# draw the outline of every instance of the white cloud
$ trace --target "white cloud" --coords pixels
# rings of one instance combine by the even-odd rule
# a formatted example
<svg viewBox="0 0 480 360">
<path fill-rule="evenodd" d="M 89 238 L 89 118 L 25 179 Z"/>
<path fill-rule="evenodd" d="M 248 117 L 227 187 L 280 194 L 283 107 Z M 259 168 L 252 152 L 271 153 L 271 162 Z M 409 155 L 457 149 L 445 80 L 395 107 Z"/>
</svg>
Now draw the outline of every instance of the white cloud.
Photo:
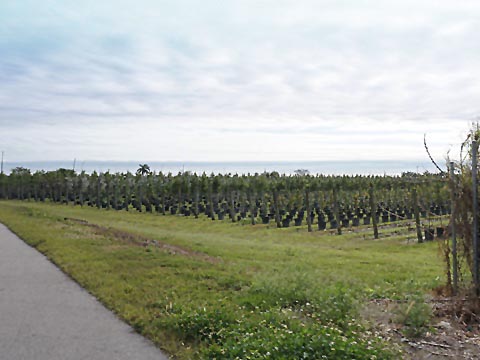
<svg viewBox="0 0 480 360">
<path fill-rule="evenodd" d="M 442 156 L 479 111 L 480 83 L 480 50 L 472 45 L 480 29 L 480 7 L 473 2 L 434 1 L 286 1 L 196 2 L 184 0 L 172 1 L 50 1 L 23 1 L 24 6 L 0 4 L 0 52 L 7 55 L 0 57 L 0 131 L 8 136 L 4 146 L 14 159 L 69 159 L 75 157 L 100 159 L 237 160 L 286 160 L 305 159 L 394 158 L 399 159 L 423 157 L 423 133 L 430 133 L 434 155 Z M 135 141 L 136 133 L 145 141 Z"/>
</svg>

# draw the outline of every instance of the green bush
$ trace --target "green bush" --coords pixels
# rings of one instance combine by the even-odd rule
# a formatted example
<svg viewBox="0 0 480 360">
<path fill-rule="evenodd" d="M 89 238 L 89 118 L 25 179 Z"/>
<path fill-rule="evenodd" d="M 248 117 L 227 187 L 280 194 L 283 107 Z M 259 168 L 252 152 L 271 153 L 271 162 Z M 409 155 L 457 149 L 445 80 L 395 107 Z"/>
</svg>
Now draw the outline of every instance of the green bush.
<svg viewBox="0 0 480 360">
<path fill-rule="evenodd" d="M 208 343 L 218 341 L 221 337 L 223 332 L 234 325 L 236 318 L 234 312 L 223 307 L 208 309 L 204 308 L 188 311 L 183 311 L 179 314 L 174 314 L 169 318 L 170 328 L 174 330 L 180 338 L 187 341 L 204 342 Z"/>
<path fill-rule="evenodd" d="M 362 335 L 364 330 L 358 325 L 351 322 L 346 330 L 339 328 L 333 324 L 325 325 L 313 319 L 305 318 L 298 313 L 290 310 L 269 310 L 257 312 L 247 311 L 243 308 L 234 308 L 221 304 L 215 307 L 184 311 L 169 314 L 164 321 L 163 325 L 175 330 L 181 340 L 195 342 L 200 344 L 198 356 L 202 359 L 356 359 L 394 359 L 394 353 L 385 348 L 384 344 L 377 339 Z"/>
<path fill-rule="evenodd" d="M 298 321 L 276 322 L 263 321 L 257 324 L 245 324 L 246 326 L 232 328 L 225 332 L 221 342 L 212 344 L 201 351 L 201 357 L 207 359 L 347 359 L 394 359 L 394 354 L 382 348 L 379 343 L 356 336 L 348 336 L 338 329 L 317 324 L 311 324 L 307 326 Z"/>
<path fill-rule="evenodd" d="M 244 295 L 238 307 L 221 302 L 205 308 L 191 309 L 169 314 L 163 325 L 175 330 L 180 338 L 185 341 L 193 341 L 200 344 L 199 357 L 203 359 L 364 359 L 393 359 L 394 353 L 385 348 L 385 344 L 377 339 L 363 335 L 362 327 L 355 322 L 356 306 L 355 293 L 341 285 L 321 288 L 316 282 L 314 277 L 300 271 L 287 273 L 280 273 L 256 279 Z"/>
<path fill-rule="evenodd" d="M 278 273 L 274 275 L 260 278 L 255 281 L 248 292 L 248 296 L 244 297 L 241 304 L 251 308 L 257 308 L 265 310 L 275 308 L 287 309 L 301 313 L 305 316 L 316 320 L 324 324 L 332 323 L 341 328 L 345 326 L 357 315 L 359 294 L 352 289 L 347 287 L 340 283 L 335 285 L 325 286 L 319 284 L 314 275 L 303 272 L 294 272 L 285 273 Z"/>
<path fill-rule="evenodd" d="M 405 336 L 412 338 L 423 336 L 428 330 L 432 316 L 432 309 L 425 301 L 424 297 L 419 295 L 407 296 L 405 303 L 400 305 L 396 310 L 396 321 L 404 326 L 403 327 L 402 331 Z"/>
</svg>

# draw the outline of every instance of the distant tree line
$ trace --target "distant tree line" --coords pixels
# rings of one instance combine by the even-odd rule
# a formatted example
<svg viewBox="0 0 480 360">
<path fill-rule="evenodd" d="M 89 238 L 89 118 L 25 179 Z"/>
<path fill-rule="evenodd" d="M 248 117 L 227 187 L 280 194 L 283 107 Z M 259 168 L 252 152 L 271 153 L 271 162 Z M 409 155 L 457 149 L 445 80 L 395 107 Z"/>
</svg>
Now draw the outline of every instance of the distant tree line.
<svg viewBox="0 0 480 360">
<path fill-rule="evenodd" d="M 276 172 L 243 175 L 233 174 L 198 174 L 184 171 L 175 175 L 151 172 L 148 164 L 141 164 L 136 173 L 84 173 L 62 168 L 55 171 L 38 171 L 32 174 L 29 169 L 21 167 L 14 168 L 9 175 L 0 174 L 0 198 L 5 199 L 14 199 L 44 202 L 50 202 L 117 210 L 132 211 L 199 217 L 206 216 L 214 220 L 247 221 L 251 223 L 274 224 L 277 228 L 306 225 L 310 232 L 315 224 L 319 230 L 341 228 L 413 218 L 416 206 L 421 216 L 449 214 L 450 210 L 448 185 L 441 175 L 427 173 L 423 174 L 405 173 L 400 176 L 338 176 L 310 175 L 307 170 L 298 170 L 295 175 L 282 175 Z"/>
</svg>

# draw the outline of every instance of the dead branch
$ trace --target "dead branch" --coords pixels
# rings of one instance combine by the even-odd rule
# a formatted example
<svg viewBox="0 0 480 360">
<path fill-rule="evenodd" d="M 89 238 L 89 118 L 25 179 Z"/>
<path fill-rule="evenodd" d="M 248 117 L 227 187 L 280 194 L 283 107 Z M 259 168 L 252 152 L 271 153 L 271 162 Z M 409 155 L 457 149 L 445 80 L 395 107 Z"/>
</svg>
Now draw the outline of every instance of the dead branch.
<svg viewBox="0 0 480 360">
<path fill-rule="evenodd" d="M 427 153 L 431 161 L 440 172 L 443 175 L 445 175 L 445 173 L 438 165 L 434 160 L 429 151 L 426 141 L 426 134 L 424 134 L 424 145 Z"/>
</svg>

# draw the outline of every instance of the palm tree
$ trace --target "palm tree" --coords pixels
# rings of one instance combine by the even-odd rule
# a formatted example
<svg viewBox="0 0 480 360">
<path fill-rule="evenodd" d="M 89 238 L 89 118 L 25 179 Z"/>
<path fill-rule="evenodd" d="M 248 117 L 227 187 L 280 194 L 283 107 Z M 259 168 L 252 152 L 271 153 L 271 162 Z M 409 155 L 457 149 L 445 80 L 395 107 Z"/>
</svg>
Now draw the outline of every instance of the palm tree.
<svg viewBox="0 0 480 360">
<path fill-rule="evenodd" d="M 139 167 L 136 172 L 137 175 L 141 175 L 143 176 L 151 174 L 151 170 L 148 164 L 139 164 Z"/>
</svg>

